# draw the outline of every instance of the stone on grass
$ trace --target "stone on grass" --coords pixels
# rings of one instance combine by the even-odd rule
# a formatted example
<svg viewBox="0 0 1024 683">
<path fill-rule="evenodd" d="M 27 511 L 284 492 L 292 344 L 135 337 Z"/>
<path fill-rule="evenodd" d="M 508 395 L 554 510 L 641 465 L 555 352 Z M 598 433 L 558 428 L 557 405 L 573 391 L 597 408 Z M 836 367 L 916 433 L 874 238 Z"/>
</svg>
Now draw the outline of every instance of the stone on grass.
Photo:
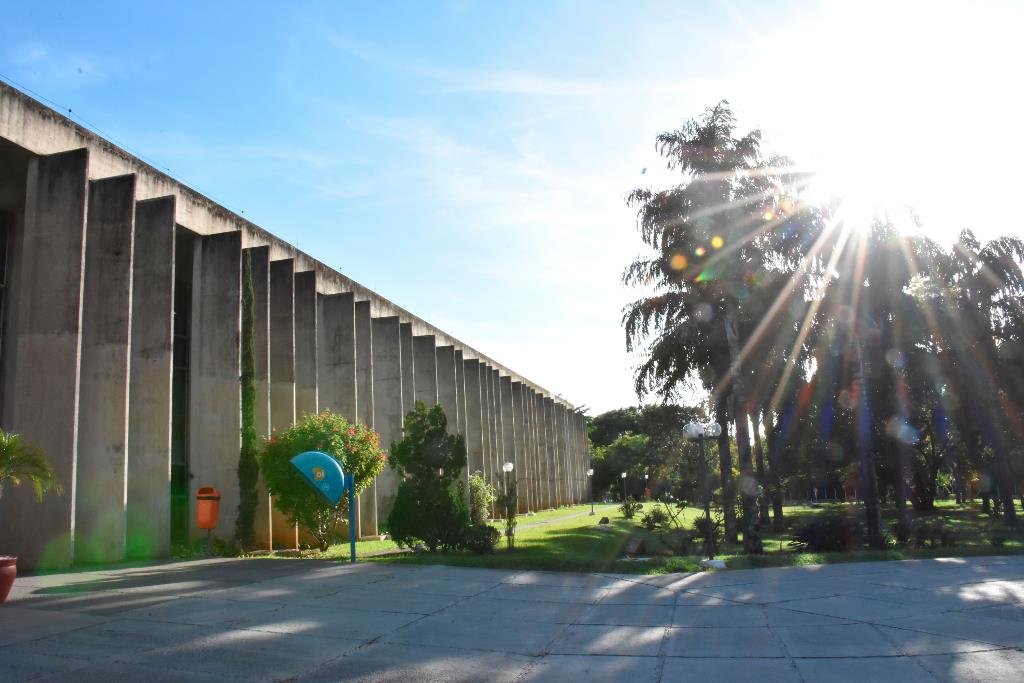
<svg viewBox="0 0 1024 683">
<path fill-rule="evenodd" d="M 726 564 L 724 560 L 718 559 L 705 559 L 700 561 L 699 565 L 704 568 L 709 569 L 726 569 Z"/>
</svg>

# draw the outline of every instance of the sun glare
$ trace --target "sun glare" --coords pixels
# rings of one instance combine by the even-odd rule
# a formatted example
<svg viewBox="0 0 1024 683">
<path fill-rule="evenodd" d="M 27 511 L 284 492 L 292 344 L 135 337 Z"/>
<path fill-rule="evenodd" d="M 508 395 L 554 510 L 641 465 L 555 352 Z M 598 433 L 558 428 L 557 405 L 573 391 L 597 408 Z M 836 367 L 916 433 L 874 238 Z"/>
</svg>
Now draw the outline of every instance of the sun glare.
<svg viewBox="0 0 1024 683">
<path fill-rule="evenodd" d="M 963 227 L 984 231 L 988 225 L 1005 224 L 1005 213 L 996 199 L 1012 188 L 1011 179 L 1017 176 L 1022 143 L 1011 134 L 1017 112 L 1024 110 L 1024 92 L 1014 86 L 1019 58 L 1015 32 L 1024 16 L 1021 6 L 1010 3 L 927 2 L 869 3 L 827 3 L 817 12 L 809 12 L 788 30 L 764 35 L 759 43 L 763 59 L 750 77 L 755 92 L 761 93 L 761 107 L 756 107 L 752 117 L 765 122 L 774 144 L 816 175 L 807 190 L 812 198 L 836 203 L 850 222 L 868 223 L 874 215 L 884 215 L 902 232 L 928 235 L 948 244 Z M 764 77 L 764 73 L 786 74 L 793 87 L 781 107 L 777 95 L 778 80 Z"/>
</svg>

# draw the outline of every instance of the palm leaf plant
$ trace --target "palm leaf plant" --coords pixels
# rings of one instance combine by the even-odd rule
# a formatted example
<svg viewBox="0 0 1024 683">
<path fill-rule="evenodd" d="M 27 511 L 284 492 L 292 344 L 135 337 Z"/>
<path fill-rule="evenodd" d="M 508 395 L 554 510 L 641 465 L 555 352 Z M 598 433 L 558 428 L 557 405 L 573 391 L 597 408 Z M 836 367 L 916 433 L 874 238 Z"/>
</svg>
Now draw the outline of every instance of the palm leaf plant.
<svg viewBox="0 0 1024 683">
<path fill-rule="evenodd" d="M 6 432 L 0 429 L 0 496 L 2 496 L 5 484 L 9 482 L 15 486 L 19 486 L 24 482 L 31 484 L 37 500 L 41 501 L 45 493 L 52 491 L 62 495 L 63 489 L 55 476 L 45 454 L 38 448 L 25 442 L 19 434 Z"/>
</svg>

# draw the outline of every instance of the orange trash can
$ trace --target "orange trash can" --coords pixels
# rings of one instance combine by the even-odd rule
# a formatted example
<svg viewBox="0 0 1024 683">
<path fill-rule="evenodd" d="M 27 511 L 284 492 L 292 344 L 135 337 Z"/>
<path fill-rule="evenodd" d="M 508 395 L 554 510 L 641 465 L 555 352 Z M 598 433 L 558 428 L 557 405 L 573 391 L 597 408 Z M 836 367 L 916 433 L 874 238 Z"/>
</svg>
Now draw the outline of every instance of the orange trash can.
<svg viewBox="0 0 1024 683">
<path fill-rule="evenodd" d="M 218 490 L 212 487 L 202 487 L 198 489 L 196 499 L 196 528 L 210 530 L 216 528 L 219 514 L 219 502 L 221 498 Z"/>
</svg>

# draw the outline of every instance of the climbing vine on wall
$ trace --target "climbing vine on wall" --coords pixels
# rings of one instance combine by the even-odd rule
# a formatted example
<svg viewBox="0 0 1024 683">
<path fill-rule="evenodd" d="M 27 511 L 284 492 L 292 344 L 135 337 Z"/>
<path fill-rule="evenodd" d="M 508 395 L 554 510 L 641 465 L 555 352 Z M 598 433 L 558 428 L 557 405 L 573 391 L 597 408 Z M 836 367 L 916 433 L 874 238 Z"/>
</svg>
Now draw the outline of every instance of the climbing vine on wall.
<svg viewBox="0 0 1024 683">
<path fill-rule="evenodd" d="M 246 251 L 243 263 L 241 348 L 241 447 L 238 467 L 239 501 L 235 535 L 241 547 L 251 547 L 253 543 L 255 514 L 259 498 L 257 489 L 259 469 L 257 458 L 259 447 L 254 418 L 255 396 L 254 311 L 254 291 L 251 255 Z"/>
</svg>

